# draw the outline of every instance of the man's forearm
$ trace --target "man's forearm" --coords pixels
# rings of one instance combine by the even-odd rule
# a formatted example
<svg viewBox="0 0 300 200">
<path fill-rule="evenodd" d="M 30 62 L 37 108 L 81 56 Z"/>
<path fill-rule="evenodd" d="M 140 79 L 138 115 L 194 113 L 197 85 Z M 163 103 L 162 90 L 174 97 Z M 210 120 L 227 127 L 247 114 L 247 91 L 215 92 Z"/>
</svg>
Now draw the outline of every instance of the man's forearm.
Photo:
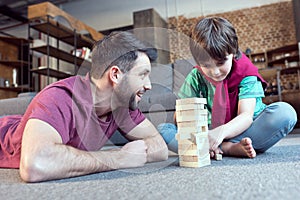
<svg viewBox="0 0 300 200">
<path fill-rule="evenodd" d="M 92 173 L 113 170 L 119 168 L 118 161 L 119 151 L 106 151 L 90 152 L 79 150 L 69 146 L 61 144 L 55 144 L 53 148 L 45 149 L 41 151 L 35 155 L 25 156 L 21 159 L 20 170 L 21 177 L 28 182 L 34 182 L 65 178 L 89 174 Z"/>
</svg>

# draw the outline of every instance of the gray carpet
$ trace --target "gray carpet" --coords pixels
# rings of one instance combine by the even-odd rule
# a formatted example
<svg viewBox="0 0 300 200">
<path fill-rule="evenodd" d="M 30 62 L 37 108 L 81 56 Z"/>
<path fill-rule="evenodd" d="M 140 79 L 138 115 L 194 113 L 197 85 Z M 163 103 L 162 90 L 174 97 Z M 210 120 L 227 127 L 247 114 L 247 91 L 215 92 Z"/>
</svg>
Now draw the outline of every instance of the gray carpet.
<svg viewBox="0 0 300 200">
<path fill-rule="evenodd" d="M 224 200 L 229 199 L 273 199 L 300 199 L 300 134 L 291 134 L 281 141 L 265 153 L 257 156 L 255 159 L 246 159 L 225 157 L 222 161 L 217 161 L 213 160 L 210 166 L 199 168 L 182 168 L 178 166 L 178 160 L 176 156 L 171 156 L 168 161 L 164 162 L 148 164 L 145 167 L 127 170 L 121 170 L 95 174 L 74 178 L 31 184 L 23 183 L 19 176 L 18 170 L 4 169 L 0 169 L 0 199 L 6 199 L 97 199 L 205 199 L 220 199 Z"/>
</svg>

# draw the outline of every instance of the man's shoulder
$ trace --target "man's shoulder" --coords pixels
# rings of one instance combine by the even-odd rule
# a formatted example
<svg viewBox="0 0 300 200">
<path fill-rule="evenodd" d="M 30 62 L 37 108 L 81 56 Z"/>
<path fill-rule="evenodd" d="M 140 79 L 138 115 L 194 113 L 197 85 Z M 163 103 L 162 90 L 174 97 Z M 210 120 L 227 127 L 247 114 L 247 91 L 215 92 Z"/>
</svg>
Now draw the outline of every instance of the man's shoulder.
<svg viewBox="0 0 300 200">
<path fill-rule="evenodd" d="M 90 87 L 89 82 L 85 77 L 79 76 L 75 75 L 77 76 L 72 76 L 68 78 L 60 80 L 49 85 L 43 89 L 40 93 L 52 93 L 56 96 L 60 94 L 62 94 L 67 93 L 72 95 L 72 96 L 84 93 L 86 93 Z"/>
</svg>

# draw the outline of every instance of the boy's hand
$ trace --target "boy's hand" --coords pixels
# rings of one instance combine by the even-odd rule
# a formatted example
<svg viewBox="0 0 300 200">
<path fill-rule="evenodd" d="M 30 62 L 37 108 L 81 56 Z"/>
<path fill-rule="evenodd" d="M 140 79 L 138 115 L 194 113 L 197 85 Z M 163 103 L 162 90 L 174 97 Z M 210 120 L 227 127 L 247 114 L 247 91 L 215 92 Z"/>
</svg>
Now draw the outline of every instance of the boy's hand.
<svg viewBox="0 0 300 200">
<path fill-rule="evenodd" d="M 211 150 L 210 150 L 209 154 L 210 152 L 210 157 L 213 158 L 215 158 L 213 157 L 217 154 L 223 154 L 223 151 L 219 148 L 218 147 L 215 151 Z"/>
<path fill-rule="evenodd" d="M 216 152 L 218 148 L 219 150 L 219 145 L 223 142 L 224 138 L 223 130 L 222 126 L 220 126 L 214 129 L 210 130 L 209 130 L 208 134 L 209 140 L 210 150 Z"/>
</svg>

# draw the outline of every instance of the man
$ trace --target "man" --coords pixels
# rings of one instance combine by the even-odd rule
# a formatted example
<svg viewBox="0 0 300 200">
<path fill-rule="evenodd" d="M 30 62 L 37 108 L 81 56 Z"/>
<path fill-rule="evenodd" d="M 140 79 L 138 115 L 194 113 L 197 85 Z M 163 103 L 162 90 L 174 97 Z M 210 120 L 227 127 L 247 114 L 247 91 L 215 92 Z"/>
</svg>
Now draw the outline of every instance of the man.
<svg viewBox="0 0 300 200">
<path fill-rule="evenodd" d="M 156 50 L 147 46 L 128 32 L 115 32 L 95 44 L 92 53 L 92 70 L 84 77 L 76 76 L 53 83 L 44 89 L 34 98 L 23 116 L 10 116 L 0 119 L 0 134 L 1 138 L 0 161 L 0 167 L 20 168 L 20 177 L 27 182 L 34 182 L 71 177 L 110 170 L 143 166 L 147 162 L 152 162 L 166 160 L 168 156 L 167 146 L 155 128 L 136 107 L 145 91 L 152 89 L 149 77 L 151 70 L 150 60 L 156 59 Z M 127 138 L 133 141 L 118 149 L 104 151 L 100 150 L 111 136 L 117 129 Z"/>
</svg>

